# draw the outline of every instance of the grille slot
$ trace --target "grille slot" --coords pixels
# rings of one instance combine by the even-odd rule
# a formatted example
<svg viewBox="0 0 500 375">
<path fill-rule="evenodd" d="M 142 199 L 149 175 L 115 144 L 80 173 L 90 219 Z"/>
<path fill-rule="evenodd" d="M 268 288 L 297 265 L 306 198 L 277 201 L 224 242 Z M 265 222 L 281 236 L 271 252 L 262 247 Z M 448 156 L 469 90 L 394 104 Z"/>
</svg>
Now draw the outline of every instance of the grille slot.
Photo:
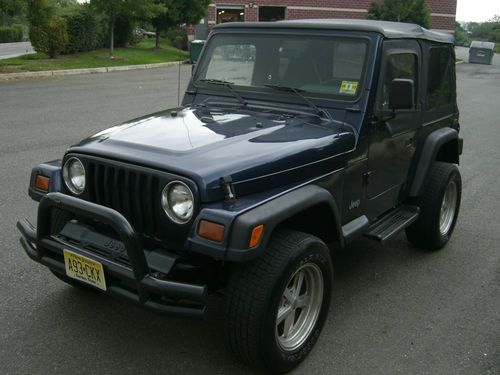
<svg viewBox="0 0 500 375">
<path fill-rule="evenodd" d="M 131 223 L 135 230 L 147 236 L 155 238 L 159 237 L 161 227 L 159 206 L 160 196 L 160 178 L 155 175 L 129 169 L 124 167 L 97 163 L 93 161 L 88 161 L 87 166 L 88 176 L 90 181 L 88 181 L 88 199 L 92 202 L 111 208 L 121 213 Z"/>
</svg>

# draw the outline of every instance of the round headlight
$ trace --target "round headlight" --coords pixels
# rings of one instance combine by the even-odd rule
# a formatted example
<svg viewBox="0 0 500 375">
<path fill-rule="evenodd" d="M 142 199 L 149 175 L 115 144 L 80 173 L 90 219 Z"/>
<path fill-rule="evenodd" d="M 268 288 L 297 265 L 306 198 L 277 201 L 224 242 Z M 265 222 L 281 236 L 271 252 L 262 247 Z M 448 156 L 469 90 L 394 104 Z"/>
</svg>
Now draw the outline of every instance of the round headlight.
<svg viewBox="0 0 500 375">
<path fill-rule="evenodd" d="M 161 201 L 163 209 L 169 218 L 176 223 L 181 224 L 187 223 L 192 218 L 194 209 L 194 200 L 193 193 L 185 183 L 178 181 L 173 181 L 166 185 L 162 192 L 162 196 Z"/>
<path fill-rule="evenodd" d="M 85 173 L 85 169 L 81 161 L 77 157 L 72 157 L 65 162 L 63 169 L 63 178 L 66 185 L 69 190 L 74 194 L 78 195 L 82 193 L 85 189 L 86 180 Z"/>
</svg>

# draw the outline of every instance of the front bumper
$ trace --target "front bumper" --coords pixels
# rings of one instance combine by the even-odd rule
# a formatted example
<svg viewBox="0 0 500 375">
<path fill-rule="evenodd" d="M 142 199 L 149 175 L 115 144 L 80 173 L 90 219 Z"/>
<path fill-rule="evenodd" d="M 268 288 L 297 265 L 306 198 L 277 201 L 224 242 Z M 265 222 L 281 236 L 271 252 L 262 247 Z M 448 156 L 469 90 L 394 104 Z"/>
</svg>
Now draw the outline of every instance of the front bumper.
<svg viewBox="0 0 500 375">
<path fill-rule="evenodd" d="M 155 277 L 148 263 L 145 252 L 142 248 L 137 234 L 127 220 L 118 212 L 109 208 L 59 193 L 49 193 L 41 199 L 38 210 L 38 225 L 36 229 L 25 219 L 18 222 L 17 226 L 22 235 L 20 241 L 28 256 L 35 261 L 44 265 L 54 271 L 65 274 L 65 267 L 62 250 L 67 249 L 97 261 L 103 265 L 107 283 L 106 293 L 128 299 L 163 314 L 196 318 L 204 318 L 206 314 L 207 286 L 179 282 Z M 97 220 L 111 227 L 119 237 L 126 251 L 130 267 L 124 265 L 97 254 L 51 234 L 51 208 L 57 208 L 74 214 L 80 217 Z"/>
</svg>

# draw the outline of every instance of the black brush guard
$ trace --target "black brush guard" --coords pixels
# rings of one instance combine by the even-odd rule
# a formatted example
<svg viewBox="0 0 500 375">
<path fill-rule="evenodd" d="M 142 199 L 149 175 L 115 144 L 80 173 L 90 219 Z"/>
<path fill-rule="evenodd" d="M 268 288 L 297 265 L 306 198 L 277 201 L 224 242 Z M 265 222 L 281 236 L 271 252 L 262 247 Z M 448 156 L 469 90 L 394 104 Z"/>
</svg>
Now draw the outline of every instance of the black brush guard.
<svg viewBox="0 0 500 375">
<path fill-rule="evenodd" d="M 203 286 L 156 278 L 151 272 L 137 234 L 124 216 L 112 209 L 60 193 L 49 193 L 41 199 L 38 210 L 38 228 L 35 229 L 29 221 L 25 219 L 18 222 L 17 227 L 21 233 L 20 241 L 28 256 L 35 261 L 44 265 L 56 272 L 65 274 L 65 265 L 62 257 L 63 249 L 67 249 L 102 263 L 107 277 L 107 289 L 106 293 L 131 300 L 155 311 L 163 314 L 196 318 L 206 318 L 207 287 Z M 51 208 L 58 208 L 82 217 L 97 220 L 110 226 L 119 236 L 126 250 L 132 268 L 119 264 L 71 244 L 51 235 Z"/>
</svg>

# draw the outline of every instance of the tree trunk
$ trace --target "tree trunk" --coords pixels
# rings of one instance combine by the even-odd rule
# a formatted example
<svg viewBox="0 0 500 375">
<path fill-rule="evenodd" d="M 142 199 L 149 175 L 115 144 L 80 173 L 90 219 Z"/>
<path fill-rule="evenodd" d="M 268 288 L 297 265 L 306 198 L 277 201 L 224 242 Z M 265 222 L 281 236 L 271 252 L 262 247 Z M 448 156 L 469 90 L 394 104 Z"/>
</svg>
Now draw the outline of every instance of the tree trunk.
<svg viewBox="0 0 500 375">
<path fill-rule="evenodd" d="M 114 31 L 116 18 L 113 16 L 111 16 L 110 21 L 110 44 L 109 57 L 110 59 L 114 59 Z"/>
<path fill-rule="evenodd" d="M 156 41 L 155 48 L 158 49 L 160 48 L 160 28 L 161 27 L 157 26 L 155 31 L 156 33 L 155 38 L 156 36 Z"/>
</svg>

